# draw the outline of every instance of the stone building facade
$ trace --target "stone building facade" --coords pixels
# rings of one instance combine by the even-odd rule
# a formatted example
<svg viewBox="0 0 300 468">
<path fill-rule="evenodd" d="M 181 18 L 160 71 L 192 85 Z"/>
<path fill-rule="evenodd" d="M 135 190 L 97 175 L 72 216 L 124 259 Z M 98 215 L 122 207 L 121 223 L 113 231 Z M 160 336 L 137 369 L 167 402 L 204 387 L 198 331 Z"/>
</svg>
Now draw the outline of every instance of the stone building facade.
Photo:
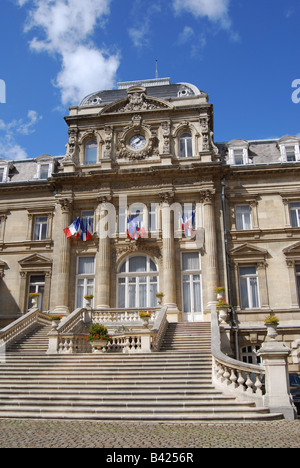
<svg viewBox="0 0 300 468">
<path fill-rule="evenodd" d="M 210 304 L 216 301 L 215 287 L 224 286 L 232 311 L 228 319 L 228 335 L 236 355 L 248 362 L 256 362 L 256 350 L 265 339 L 264 317 L 274 312 L 280 319 L 279 333 L 284 341 L 293 348 L 294 358 L 290 368 L 299 372 L 300 307 L 300 188 L 298 174 L 300 170 L 300 139 L 290 135 L 279 140 L 214 142 L 213 106 L 209 101 L 208 95 L 189 83 L 171 84 L 169 78 L 119 84 L 118 89 L 98 92 L 86 97 L 79 106 L 72 107 L 65 120 L 68 126 L 68 140 L 65 154 L 59 158 L 46 155 L 22 161 L 0 160 L 0 326 L 4 326 L 26 313 L 31 304 L 29 292 L 40 292 L 39 305 L 41 310 L 65 315 L 84 305 L 84 295 L 93 294 L 93 307 L 99 309 L 146 309 L 157 305 L 156 293 L 162 290 L 170 321 L 210 321 Z M 66 236 L 64 229 L 79 217 L 92 233 L 91 239 Z M 134 221 L 138 239 L 128 233 L 130 220 Z"/>
</svg>

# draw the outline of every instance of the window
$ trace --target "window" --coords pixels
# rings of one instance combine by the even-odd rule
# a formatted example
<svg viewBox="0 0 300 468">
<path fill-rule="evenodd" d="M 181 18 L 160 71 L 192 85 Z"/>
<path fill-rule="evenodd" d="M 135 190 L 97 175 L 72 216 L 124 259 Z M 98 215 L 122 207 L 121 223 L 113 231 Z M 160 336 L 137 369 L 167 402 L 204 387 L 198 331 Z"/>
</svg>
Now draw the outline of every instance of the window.
<svg viewBox="0 0 300 468">
<path fill-rule="evenodd" d="M 43 180 L 46 180 L 49 176 L 49 164 L 42 164 L 40 167 L 40 176 L 39 178 Z"/>
<path fill-rule="evenodd" d="M 202 305 L 201 282 L 201 260 L 199 252 L 189 252 L 187 253 L 182 253 L 182 284 L 183 306 L 184 321 L 195 321 L 202 318 Z"/>
<path fill-rule="evenodd" d="M 157 215 L 156 217 L 157 204 L 150 204 L 149 209 L 149 232 L 155 232 L 157 229 Z"/>
<path fill-rule="evenodd" d="M 238 165 L 243 165 L 244 163 L 244 150 L 242 149 L 237 149 L 233 150 L 233 164 Z"/>
<path fill-rule="evenodd" d="M 248 345 L 250 346 L 243 347 L 241 350 L 241 358 L 242 362 L 250 364 L 259 365 L 261 364 L 261 357 L 257 354 L 261 347 L 262 346 L 256 345 Z"/>
<path fill-rule="evenodd" d="M 286 161 L 289 162 L 295 162 L 296 160 L 296 156 L 295 147 L 293 146 L 288 146 L 290 147 L 286 147 Z"/>
<path fill-rule="evenodd" d="M 290 141 L 287 141 L 283 144 L 279 144 L 280 152 L 281 152 L 281 156 L 280 160 L 283 162 L 299 162 L 300 160 L 300 152 L 299 139 L 290 139 Z"/>
<path fill-rule="evenodd" d="M 257 268 L 250 266 L 248 267 L 240 267 L 239 271 L 240 277 L 240 287 L 241 305 L 242 309 L 251 309 L 260 307 L 259 301 L 258 280 Z"/>
<path fill-rule="evenodd" d="M 183 158 L 189 158 L 193 156 L 192 139 L 192 135 L 188 133 L 185 133 L 181 135 L 180 140 L 180 157 Z"/>
<path fill-rule="evenodd" d="M 38 241 L 45 240 L 47 237 L 47 233 L 48 217 L 46 216 L 39 216 L 34 218 L 34 225 L 33 240 Z"/>
<path fill-rule="evenodd" d="M 43 304 L 45 285 L 45 276 L 43 275 L 31 275 L 29 279 L 29 288 L 28 292 L 31 293 L 39 293 L 40 295 L 38 298 L 38 307 L 41 312 L 43 309 Z M 28 301 L 28 308 L 29 310 L 32 306 L 32 300 L 29 296 Z"/>
<path fill-rule="evenodd" d="M 85 146 L 85 164 L 88 165 L 92 165 L 97 163 L 97 141 L 89 141 Z"/>
<path fill-rule="evenodd" d="M 294 203 L 290 203 L 289 208 L 290 206 L 290 212 L 291 224 L 293 228 L 295 228 L 300 227 L 300 202 L 292 202 Z"/>
<path fill-rule="evenodd" d="M 94 233 L 94 212 L 93 210 L 90 210 L 86 211 L 82 211 L 81 216 L 84 226 L 86 226 L 89 232 L 92 234 Z"/>
<path fill-rule="evenodd" d="M 1 184 L 4 180 L 4 169 L 2 168 L 0 168 L 0 182 Z"/>
<path fill-rule="evenodd" d="M 94 257 L 79 257 L 78 260 L 77 267 L 76 302 L 76 307 L 79 308 L 84 307 L 84 295 L 94 295 L 94 283 L 95 265 L 95 261 Z"/>
<path fill-rule="evenodd" d="M 117 293 L 118 301 L 118 308 L 142 308 L 157 307 L 157 301 L 156 294 L 158 290 L 158 273 L 156 263 L 148 256 L 133 256 L 128 258 L 124 261 L 119 269 L 118 276 L 118 289 Z"/>
<path fill-rule="evenodd" d="M 250 205 L 238 205 L 235 210 L 236 212 L 236 229 L 240 231 L 247 230 L 251 230 L 252 228 L 251 215 L 251 209 Z"/>
</svg>

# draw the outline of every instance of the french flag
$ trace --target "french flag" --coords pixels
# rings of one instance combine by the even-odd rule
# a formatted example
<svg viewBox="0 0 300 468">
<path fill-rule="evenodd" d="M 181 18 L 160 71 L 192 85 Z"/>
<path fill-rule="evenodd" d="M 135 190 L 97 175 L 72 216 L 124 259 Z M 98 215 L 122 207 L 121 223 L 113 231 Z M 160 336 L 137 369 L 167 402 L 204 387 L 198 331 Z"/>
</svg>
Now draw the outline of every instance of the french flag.
<svg viewBox="0 0 300 468">
<path fill-rule="evenodd" d="M 92 238 L 92 236 L 90 224 L 89 220 L 87 219 L 85 223 L 84 220 L 81 220 L 80 223 L 80 236 L 81 240 L 85 242 L 91 240 Z"/>
<path fill-rule="evenodd" d="M 193 227 L 195 220 L 195 212 L 192 212 L 191 216 L 189 218 L 188 216 L 190 215 L 185 216 L 184 214 L 182 217 L 182 228 L 185 233 L 186 237 L 193 237 L 194 235 L 194 231 Z"/>
<path fill-rule="evenodd" d="M 64 229 L 64 232 L 67 238 L 73 237 L 74 236 L 79 237 L 80 235 L 80 222 L 81 224 L 80 218 L 77 218 L 70 226 Z"/>
</svg>

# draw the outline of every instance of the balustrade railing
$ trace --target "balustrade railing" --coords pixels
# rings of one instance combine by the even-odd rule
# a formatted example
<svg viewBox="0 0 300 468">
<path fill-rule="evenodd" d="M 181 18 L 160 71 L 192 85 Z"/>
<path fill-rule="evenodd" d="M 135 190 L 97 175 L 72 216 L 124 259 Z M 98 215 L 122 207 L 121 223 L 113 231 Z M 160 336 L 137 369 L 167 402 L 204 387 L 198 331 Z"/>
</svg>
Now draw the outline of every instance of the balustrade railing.
<svg viewBox="0 0 300 468">
<path fill-rule="evenodd" d="M 48 315 L 39 311 L 38 308 L 32 308 L 29 312 L 18 319 L 0 331 L 0 339 L 3 344 L 7 347 L 11 343 L 20 337 L 28 330 L 34 325 L 40 323 L 46 324 L 50 324 L 50 319 Z"/>
<path fill-rule="evenodd" d="M 263 404 L 265 373 L 265 367 L 245 363 L 231 358 L 223 353 L 221 349 L 221 335 L 217 311 L 215 306 L 212 306 L 211 316 L 212 326 L 212 346 L 213 368 L 213 381 L 216 387 L 220 388 L 225 393 L 229 392 L 235 394 L 239 399 L 244 397 L 252 399 L 259 404 Z"/>
<path fill-rule="evenodd" d="M 105 310 L 95 309 L 77 309 L 69 316 L 64 318 L 58 327 L 50 332 L 48 354 L 65 354 L 90 353 L 92 350 L 91 344 L 86 341 L 86 334 L 80 333 L 75 333 L 76 326 L 81 322 L 87 325 L 98 323 L 102 324 L 117 330 L 119 324 L 121 331 L 112 333 L 112 342 L 107 345 L 104 352 L 121 353 L 137 353 L 150 352 L 159 350 L 162 340 L 168 324 L 167 317 L 167 307 L 160 308 L 144 309 L 151 312 L 151 319 L 149 323 L 149 328 L 144 328 L 139 315 L 139 310 L 133 309 L 126 310 L 118 309 Z M 128 325 L 129 330 L 126 329 Z"/>
</svg>

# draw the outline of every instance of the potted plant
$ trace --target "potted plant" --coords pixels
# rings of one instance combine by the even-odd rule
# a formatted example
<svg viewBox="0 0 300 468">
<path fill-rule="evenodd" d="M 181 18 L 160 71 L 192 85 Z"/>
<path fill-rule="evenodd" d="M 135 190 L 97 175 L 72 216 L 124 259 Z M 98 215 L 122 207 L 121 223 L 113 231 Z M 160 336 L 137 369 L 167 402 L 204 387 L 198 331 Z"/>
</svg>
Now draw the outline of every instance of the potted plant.
<svg viewBox="0 0 300 468">
<path fill-rule="evenodd" d="M 278 334 L 277 329 L 279 324 L 279 320 L 276 316 L 272 315 L 266 317 L 264 322 L 267 328 L 267 336 L 272 339 L 275 340 Z"/>
<path fill-rule="evenodd" d="M 148 311 L 141 311 L 139 314 L 140 317 L 144 323 L 144 326 L 147 327 L 148 327 L 149 322 L 151 318 L 152 313 Z"/>
<path fill-rule="evenodd" d="M 61 319 L 62 319 L 62 316 L 60 315 L 52 315 L 51 314 L 50 319 L 52 322 L 52 328 L 55 329 L 57 328 L 59 324 Z"/>
<path fill-rule="evenodd" d="M 230 305 L 223 299 L 219 299 L 219 300 L 216 307 L 218 312 L 219 312 L 219 318 L 221 323 L 226 323 L 228 315 L 228 311 L 230 310 Z"/>
<path fill-rule="evenodd" d="M 85 295 L 84 298 L 86 303 L 86 307 L 89 308 L 91 307 L 92 298 L 93 300 L 94 296 L 92 295 Z"/>
<path fill-rule="evenodd" d="M 38 307 L 38 298 L 40 297 L 40 293 L 29 293 L 29 297 L 31 298 L 32 304 L 33 309 L 34 307 Z"/>
<path fill-rule="evenodd" d="M 86 341 L 90 342 L 92 346 L 93 350 L 93 353 L 98 353 L 102 352 L 102 353 L 106 351 L 106 347 L 108 343 L 112 341 L 112 339 L 108 334 L 108 330 L 104 325 L 98 324 L 92 324 L 89 330 L 89 334 L 86 337 Z"/>
<path fill-rule="evenodd" d="M 162 292 L 158 292 L 156 293 L 156 297 L 158 300 L 158 304 L 161 305 L 162 303 L 162 302 L 164 295 Z"/>
<path fill-rule="evenodd" d="M 213 290 L 217 293 L 217 297 L 218 301 L 219 299 L 223 299 L 224 294 L 225 290 L 225 288 L 223 287 L 217 287 Z"/>
</svg>

